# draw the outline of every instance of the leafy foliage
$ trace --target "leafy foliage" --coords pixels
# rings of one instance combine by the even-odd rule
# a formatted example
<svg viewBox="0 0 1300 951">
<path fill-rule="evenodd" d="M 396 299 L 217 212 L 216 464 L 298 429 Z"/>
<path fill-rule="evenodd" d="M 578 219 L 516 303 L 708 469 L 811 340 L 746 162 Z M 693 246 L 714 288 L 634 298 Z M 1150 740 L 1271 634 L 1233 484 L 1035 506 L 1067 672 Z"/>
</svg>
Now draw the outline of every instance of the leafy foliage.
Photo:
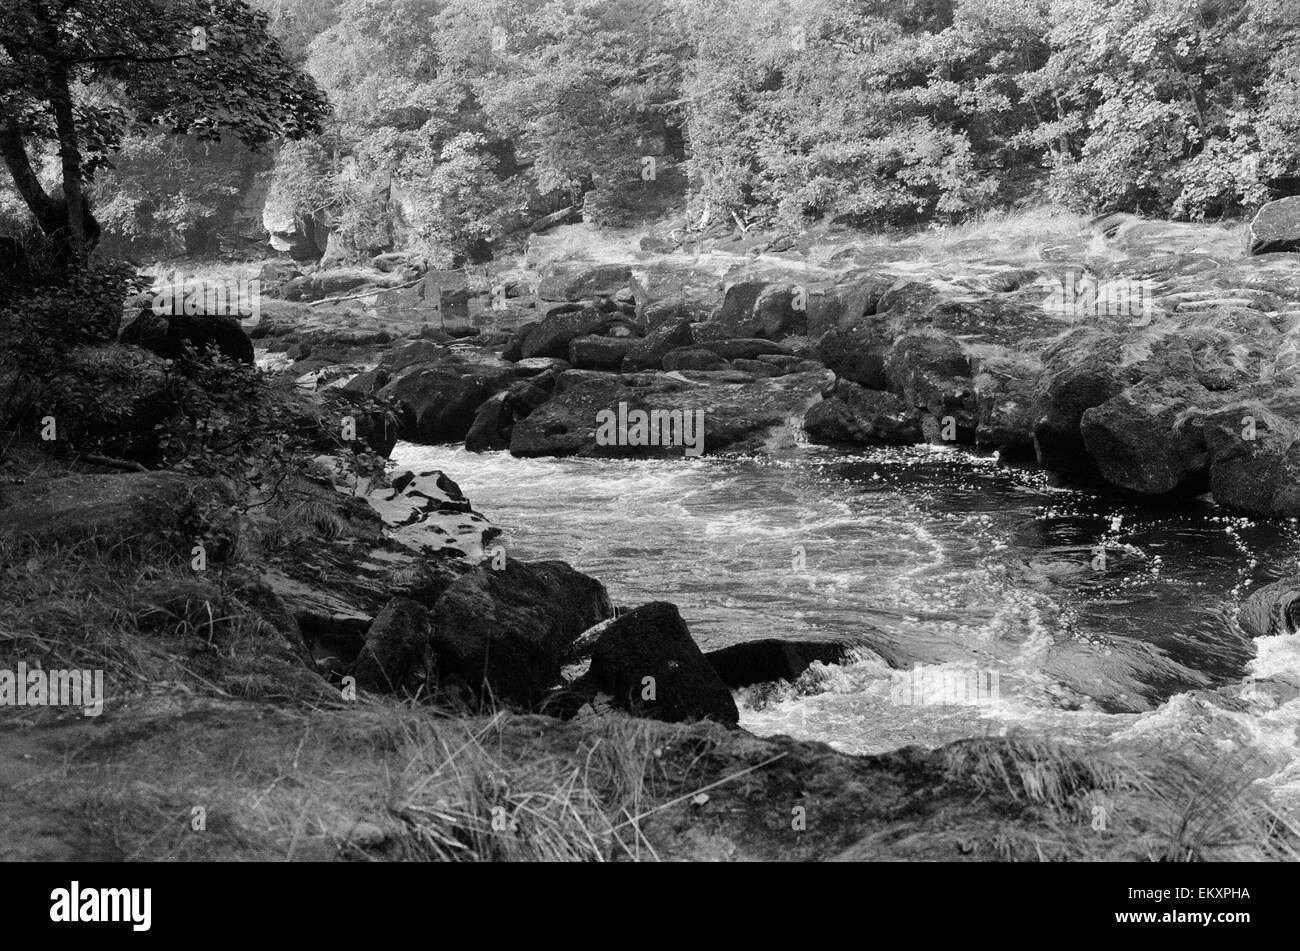
<svg viewBox="0 0 1300 951">
<path fill-rule="evenodd" d="M 95 213 L 110 238 L 104 245 L 106 251 L 169 256 L 240 250 L 239 241 L 248 237 L 263 245 L 260 207 L 256 208 L 254 220 L 246 220 L 245 197 L 257 174 L 271 170 L 269 157 L 248 157 L 236 144 L 199 142 L 195 137 L 181 137 L 153 131 L 126 134 L 112 167 L 97 175 Z"/>
<path fill-rule="evenodd" d="M 21 195 L 44 232 L 61 240 L 72 263 L 83 263 L 95 236 L 82 209 L 81 196 L 96 172 L 108 167 L 129 134 L 146 125 L 212 142 L 229 135 L 254 150 L 280 137 L 298 138 L 318 132 L 327 104 L 321 92 L 285 55 L 267 29 L 268 17 L 240 0 L 80 0 L 76 3 L 16 0 L 0 23 L 0 152 Z M 65 205 L 61 210 L 46 192 L 32 165 L 57 148 Z"/>
<path fill-rule="evenodd" d="M 391 247 L 421 250 L 432 262 L 455 263 L 499 245 L 539 216 L 577 203 L 589 220 L 616 225 L 672 209 L 699 223 L 734 220 L 796 229 L 813 220 L 837 218 L 857 224 L 949 219 L 1045 192 L 1079 210 L 1132 210 L 1191 219 L 1235 214 L 1294 188 L 1300 168 L 1300 18 L 1286 0 L 807 0 L 373 0 L 256 0 L 272 33 L 298 51 L 335 108 L 324 134 L 280 149 L 274 184 L 275 200 L 299 217 L 323 220 L 360 254 Z"/>
<path fill-rule="evenodd" d="M 8 60 L 0 74 L 7 112 L 30 133 L 51 135 L 40 77 L 58 67 L 68 72 L 71 83 L 100 84 L 116 93 L 112 102 L 83 104 L 79 110 L 80 143 L 90 170 L 107 163 L 109 153 L 119 146 L 130 119 L 213 141 L 229 133 L 253 149 L 281 136 L 298 137 L 315 132 L 325 103 L 314 83 L 293 66 L 267 31 L 267 17 L 239 0 L 92 0 L 54 5 L 38 0 L 21 0 L 0 29 L 0 41 Z"/>
<path fill-rule="evenodd" d="M 272 494 L 291 476 L 302 472 L 312 457 L 326 450 L 340 451 L 346 473 L 365 479 L 382 478 L 387 462 L 372 452 L 346 444 L 341 437 L 343 416 L 388 412 L 388 408 L 363 399 L 361 407 L 348 402 L 320 408 L 303 401 L 290 386 L 272 385 L 259 369 L 228 359 L 216 352 L 198 353 L 189 348 L 181 360 L 167 362 L 167 388 L 176 412 L 158 425 L 160 453 L 171 468 L 192 474 L 224 477 L 255 492 Z"/>
</svg>

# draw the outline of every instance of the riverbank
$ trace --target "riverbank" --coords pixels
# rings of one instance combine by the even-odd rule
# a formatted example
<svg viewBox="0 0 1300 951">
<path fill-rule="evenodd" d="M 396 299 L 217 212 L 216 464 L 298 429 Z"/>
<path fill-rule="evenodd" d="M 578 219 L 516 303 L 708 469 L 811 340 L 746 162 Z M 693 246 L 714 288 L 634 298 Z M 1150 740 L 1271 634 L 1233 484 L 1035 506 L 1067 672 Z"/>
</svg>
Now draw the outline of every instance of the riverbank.
<svg viewBox="0 0 1300 951">
<path fill-rule="evenodd" d="M 0 731 L 0 767 L 10 828 L 5 857 L 131 859 L 768 859 L 887 858 L 917 860 L 1272 858 L 1290 856 L 1290 838 L 1277 807 L 1251 779 L 1257 766 L 1247 757 L 1227 756 L 1212 742 L 1061 743 L 1027 730 L 872 756 L 847 756 L 822 743 L 755 735 L 716 724 L 673 725 L 597 706 L 575 719 L 478 711 L 342 688 L 310 670 L 280 636 L 295 630 L 272 598 L 256 601 L 235 574 L 199 605 L 191 566 L 124 530 L 95 530 L 77 542 L 5 541 L 0 572 L 6 657 L 40 657 L 46 667 L 107 668 L 104 712 L 97 718 L 46 706 L 7 710 Z M 127 478 L 126 473 L 71 475 L 32 458 L 32 479 Z M 328 548 L 331 541 L 320 535 L 306 548 Z M 301 582 L 287 593 L 305 598 Z"/>
<path fill-rule="evenodd" d="M 1229 229 L 1153 228 L 1094 232 L 968 236 L 923 259 L 921 247 L 822 243 L 704 249 L 689 262 L 660 250 L 640 262 L 532 258 L 513 284 L 449 286 L 451 275 L 423 275 L 417 296 L 354 276 L 266 274 L 279 289 L 248 328 L 288 417 L 405 463 L 386 486 L 337 471 L 329 454 L 282 477 L 290 501 L 234 497 L 224 481 L 143 469 L 150 432 L 113 431 L 124 458 L 45 456 L 20 437 L 10 442 L 0 514 L 5 660 L 105 672 L 109 693 L 103 718 L 64 717 L 38 707 L 4 719 L 9 809 L 44 832 L 16 849 L 67 848 L 123 857 L 197 856 L 715 858 L 1169 858 L 1292 857 L 1297 676 L 1289 593 L 1241 602 L 1258 583 L 1290 577 L 1294 536 L 1231 512 L 1233 486 L 1284 473 L 1286 453 L 1231 454 L 1229 491 L 1220 492 L 1199 403 L 1171 410 L 1181 477 L 1146 492 L 1114 475 L 1126 441 L 1089 438 L 1088 412 L 1133 399 L 1148 372 L 1232 402 L 1263 386 L 1234 364 L 1286 336 L 1291 294 L 1224 299 L 1241 275 L 1185 308 L 1180 284 L 1146 297 L 1148 277 L 1133 278 L 1139 313 L 1047 314 L 1041 282 L 1075 254 L 1149 264 L 1163 241 L 1179 282 L 1228 249 Z M 536 548 L 456 481 L 485 466 L 518 497 L 616 526 L 610 535 L 560 536 Z M 683 446 L 601 441 L 595 411 L 621 405 L 705 413 L 705 461 L 690 462 Z M 203 329 L 146 314 L 123 335 L 138 344 L 78 355 L 97 368 L 123 357 L 165 379 L 172 336 Z M 1130 493 L 1092 508 L 1041 472 L 1011 478 L 993 459 L 1023 457 L 1030 445 L 1041 462 L 1105 463 L 1075 475 Z M 1224 523 L 1223 563 L 1192 567 L 1203 532 L 1142 525 L 1138 513 L 1185 504 Z M 1243 309 L 1273 336 L 1219 338 L 1184 354 L 1188 315 Z M 973 675 L 1019 716 L 991 719 L 944 693 L 953 674 Z M 600 512 L 571 466 L 598 466 L 606 500 L 627 494 L 630 513 Z M 216 341 L 234 359 L 251 359 L 252 342 L 229 320 Z M 207 798 L 219 802 L 219 836 L 190 838 Z M 953 478 L 908 498 L 933 459 L 948 460 Z M 1167 434 L 1135 414 L 1144 452 L 1159 459 Z M 192 547 L 196 517 L 220 543 L 201 567 Z M 647 577 L 632 598 L 604 584 L 633 565 Z M 832 735 L 826 724 L 875 718 L 873 736 Z M 815 420 L 836 422 L 835 448 L 809 446 Z M 260 753 L 238 747 L 255 722 L 271 732 Z M 1231 614 L 1240 602 L 1267 622 L 1246 632 Z M 895 681 L 921 667 L 923 676 L 900 705 Z M 678 518 L 694 493 L 712 520 Z M 362 407 L 329 424 L 312 408 Z M 986 359 L 1025 371 L 988 380 Z M 330 291 L 347 302 L 288 300 Z M 174 742 L 161 727 L 192 723 Z"/>
</svg>

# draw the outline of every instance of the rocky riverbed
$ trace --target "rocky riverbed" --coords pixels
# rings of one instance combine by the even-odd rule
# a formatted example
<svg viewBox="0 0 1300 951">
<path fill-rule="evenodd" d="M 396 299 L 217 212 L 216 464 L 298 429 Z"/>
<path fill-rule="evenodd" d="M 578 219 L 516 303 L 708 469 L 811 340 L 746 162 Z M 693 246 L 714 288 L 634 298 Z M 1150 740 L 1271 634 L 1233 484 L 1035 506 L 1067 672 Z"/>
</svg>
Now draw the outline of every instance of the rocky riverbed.
<svg viewBox="0 0 1300 951">
<path fill-rule="evenodd" d="M 1074 770 L 1079 763 L 1042 744 L 1067 740 L 1086 767 L 1060 800 L 1027 795 L 1019 822 L 1029 843 L 1064 821 L 1075 849 L 1099 799 L 1129 802 L 1121 828 L 1147 837 L 1178 794 L 1140 790 L 1152 775 L 1181 776 L 1168 762 L 1246 756 L 1262 781 L 1248 808 L 1266 815 L 1291 797 L 1300 670 L 1285 662 L 1296 632 L 1288 520 L 1298 515 L 1291 470 L 1300 417 L 1291 341 L 1300 306 L 1295 254 L 1250 255 L 1232 229 L 1118 219 L 1046 236 L 871 242 L 829 233 L 807 241 L 719 239 L 688 253 L 609 242 L 579 255 L 561 238 L 485 281 L 385 260 L 345 272 L 302 273 L 278 264 L 262 270 L 266 297 L 255 320 L 136 317 L 122 335 L 141 363 L 165 359 L 181 339 L 210 343 L 297 386 L 303 411 L 336 399 L 377 401 L 356 423 L 358 444 L 411 460 L 384 485 L 359 484 L 334 474 L 327 457 L 300 478 L 314 517 L 286 545 L 269 523 L 248 539 L 258 566 L 219 579 L 139 576 L 119 598 L 131 616 L 182 630 L 180 657 L 226 698 L 275 699 L 343 708 L 362 700 L 433 703 L 477 717 L 498 706 L 544 717 L 508 726 L 565 744 L 626 717 L 803 735 L 791 796 L 841 769 L 877 769 L 932 791 L 955 776 L 954 803 L 987 786 L 993 759 L 1030 770 Z M 863 742 L 825 732 L 824 724 L 881 713 L 874 703 L 830 711 L 819 733 L 789 719 L 794 697 L 895 688 L 893 672 L 923 666 L 1004 674 L 996 645 L 957 656 L 950 621 L 861 633 L 842 623 L 792 635 L 788 623 L 712 637 L 689 590 L 641 589 L 625 603 L 560 544 L 524 550 L 463 485 L 470 452 L 498 466 L 573 459 L 619 479 L 618 465 L 685 466 L 696 453 L 743 465 L 812 453 L 819 442 L 831 453 L 954 452 L 973 469 L 1013 465 L 1032 475 L 1015 491 L 1104 493 L 1110 507 L 1200 506 L 1205 518 L 1280 520 L 1268 573 L 1230 570 L 1234 589 L 1206 592 L 1227 615 L 1198 641 L 1128 630 L 1118 652 L 1043 629 L 1048 702 L 1015 724 L 957 720 L 918 736 L 878 734 Z M 43 551 L 103 539 L 173 545 L 185 511 L 224 504 L 223 486 L 169 472 L 106 472 L 87 465 L 5 489 L 0 528 L 13 551 L 36 550 L 13 577 L 26 580 Z M 1097 572 L 1123 572 L 1156 552 L 1105 530 L 1000 564 L 1014 591 L 1059 590 Z M 755 828 L 787 828 L 792 806 L 742 782 L 752 823 L 739 826 L 694 799 L 695 815 L 658 843 L 681 856 L 706 825 L 712 848 L 734 857 L 764 855 Z M 713 727 L 673 727 L 715 745 L 715 780 L 792 748 Z M 826 857 L 847 847 L 880 856 L 887 827 L 856 807 L 804 853 Z M 999 858 L 987 810 L 939 851 Z M 389 816 L 375 841 L 405 850 L 421 826 Z M 1068 709 L 1128 717 L 1085 731 L 1062 726 Z M 849 764 L 811 740 L 878 755 Z M 134 699 L 118 729 L 158 715 Z M 999 785 L 999 807 L 1022 800 L 1021 782 Z M 702 419 L 700 443 L 681 438 L 683 419 Z M 1195 738 L 1175 750 L 1161 718 Z M 663 423 L 662 439 L 636 433 L 637 419 Z M 346 851 L 356 844 L 332 828 L 318 838 Z M 537 469 L 534 478 L 572 478 L 569 469 Z M 891 754 L 916 743 L 936 752 Z M 875 543 L 892 544 L 883 522 Z M 659 545 L 660 561 L 682 555 Z"/>
</svg>

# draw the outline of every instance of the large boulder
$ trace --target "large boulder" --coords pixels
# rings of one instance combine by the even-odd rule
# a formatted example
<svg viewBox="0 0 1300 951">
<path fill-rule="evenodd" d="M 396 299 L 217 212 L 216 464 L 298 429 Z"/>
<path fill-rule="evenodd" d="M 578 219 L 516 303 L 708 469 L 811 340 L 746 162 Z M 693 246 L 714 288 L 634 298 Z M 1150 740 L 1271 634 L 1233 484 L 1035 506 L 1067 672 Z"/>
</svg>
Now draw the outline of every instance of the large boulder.
<svg viewBox="0 0 1300 951">
<path fill-rule="evenodd" d="M 235 317 L 226 315 L 157 315 L 151 307 L 146 307 L 121 332 L 120 339 L 123 344 L 140 346 L 166 359 L 179 359 L 183 354 L 184 347 L 187 343 L 200 353 L 212 346 L 226 358 L 251 365 L 254 361 L 254 347 L 252 340 Z"/>
<path fill-rule="evenodd" d="M 734 726 L 740 718 L 731 692 L 697 646 L 674 604 L 653 601 L 617 618 L 597 636 L 592 650 L 589 676 L 599 689 L 613 696 L 614 704 L 638 715 L 673 722 L 710 719 Z"/>
<path fill-rule="evenodd" d="M 1019 455 L 1032 455 L 1034 448 L 1034 388 L 1041 366 L 1028 358 L 999 357 L 979 360 L 975 367 L 974 387 L 978 410 L 976 441 L 979 446 Z"/>
<path fill-rule="evenodd" d="M 1203 418 L 1203 431 L 1209 455 L 1211 490 L 1218 504 L 1252 515 L 1294 517 L 1300 514 L 1300 442 L 1295 424 L 1257 403 L 1240 403 L 1219 409 Z"/>
<path fill-rule="evenodd" d="M 1170 493 L 1205 475 L 1208 461 L 1205 444 L 1194 409 L 1195 404 L 1182 396 L 1168 394 L 1157 387 L 1142 386 L 1131 389 L 1096 407 L 1086 410 L 1081 418 L 1081 432 L 1086 448 L 1104 479 L 1113 485 L 1146 495 L 1160 495 Z"/>
<path fill-rule="evenodd" d="M 910 332 L 899 337 L 893 345 L 887 365 L 887 375 L 892 386 L 899 392 L 920 391 L 934 387 L 937 382 L 953 378 L 971 378 L 970 362 L 958 341 L 948 335 L 934 332 Z"/>
<path fill-rule="evenodd" d="M 845 283 L 824 286 L 814 283 L 807 287 L 807 333 L 816 340 L 832 329 L 857 327 L 877 313 L 880 300 L 892 283 L 891 279 L 879 277 L 854 278 Z"/>
<path fill-rule="evenodd" d="M 485 364 L 464 364 L 413 368 L 410 372 L 384 387 L 378 394 L 381 398 L 397 401 L 400 411 L 398 424 L 401 436 L 411 441 L 427 444 L 457 442 L 465 439 L 473 423 L 478 409 L 488 398 L 507 386 L 514 379 L 510 368 Z"/>
<path fill-rule="evenodd" d="M 556 396 L 539 407 L 513 428 L 510 449 L 513 455 L 523 457 L 542 456 L 597 455 L 620 456 L 666 454 L 667 450 L 636 449 L 601 445 L 597 438 L 598 418 L 605 411 L 617 412 L 620 402 L 632 408 L 644 408 L 648 401 L 666 399 L 678 391 L 693 388 L 684 383 L 649 374 L 618 375 L 572 370 L 560 375 L 556 383 Z"/>
<path fill-rule="evenodd" d="M 509 447 L 511 429 L 515 421 L 515 416 L 507 405 L 505 393 L 499 393 L 485 401 L 476 411 L 474 419 L 466 436 L 465 445 L 468 451 L 478 453 L 503 450 Z"/>
<path fill-rule="evenodd" d="M 587 335 L 574 338 L 569 344 L 569 362 L 574 368 L 618 371 L 622 366 L 625 358 L 640 341 L 638 337 L 626 336 L 607 336 Z"/>
<path fill-rule="evenodd" d="M 521 358 L 550 357 L 568 360 L 570 356 L 570 345 L 574 338 L 598 334 L 606 325 L 608 315 L 592 307 L 586 307 L 580 310 L 549 315 L 540 321 L 524 335 L 519 350 Z"/>
<path fill-rule="evenodd" d="M 557 374 L 524 379 L 513 384 L 505 393 L 505 402 L 517 419 L 525 418 L 550 399 L 554 394 Z"/>
<path fill-rule="evenodd" d="M 695 319 L 704 319 L 723 298 L 717 273 L 706 267 L 695 267 L 683 262 L 675 261 L 671 263 L 639 266 L 632 269 L 630 288 L 639 310 L 644 316 L 644 309 L 659 301 L 677 301 L 705 315 Z"/>
<path fill-rule="evenodd" d="M 367 409 L 368 400 L 356 390 L 345 388 L 326 389 L 308 402 L 315 410 L 304 414 L 303 422 L 316 431 L 318 437 L 316 445 L 323 452 L 333 452 L 342 441 L 340 433 L 328 432 L 321 424 L 321 411 L 328 411 L 339 419 L 350 417 L 355 429 L 355 439 L 344 442 L 356 451 L 370 451 L 386 458 L 390 456 L 398 440 L 398 427 L 387 412 L 377 408 Z"/>
<path fill-rule="evenodd" d="M 727 336 L 779 340 L 789 336 L 805 334 L 808 329 L 808 294 L 806 289 L 798 286 L 755 282 L 738 282 L 728 288 L 722 305 L 713 321 Z"/>
<path fill-rule="evenodd" d="M 887 325 L 882 321 L 871 321 L 862 326 L 829 329 L 817 342 L 817 353 L 823 363 L 843 379 L 874 389 L 888 389 L 889 382 L 886 372 L 886 364 L 892 348 L 892 340 Z"/>
<path fill-rule="evenodd" d="M 1111 335 L 1086 328 L 1072 332 L 1043 354 L 1044 369 L 1036 385 L 1034 396 L 1036 422 L 1034 432 L 1034 440 L 1039 465 L 1048 470 L 1070 473 L 1092 471 L 1095 467 L 1089 454 L 1080 429 L 1083 413 L 1112 399 L 1124 389 L 1124 382 L 1118 370 L 1118 345 Z"/>
<path fill-rule="evenodd" d="M 511 559 L 499 570 L 484 565 L 461 577 L 447 589 L 432 608 L 433 642 L 439 679 L 453 675 L 469 683 L 476 692 L 502 702 L 532 707 L 560 677 L 561 663 L 580 634 L 613 614 L 605 586 L 560 561 L 526 563 Z"/>
<path fill-rule="evenodd" d="M 752 317 L 753 332 L 736 334 L 739 336 L 781 340 L 787 337 L 806 334 L 808 330 L 808 305 L 809 297 L 807 288 L 801 286 L 773 285 L 764 289 L 755 302 Z"/>
<path fill-rule="evenodd" d="M 975 441 L 978 422 L 978 408 L 969 360 L 958 342 L 948 335 L 932 332 L 916 332 L 903 335 L 894 344 L 886 368 L 892 387 L 903 395 L 908 404 L 926 412 L 937 421 L 952 420 L 956 425 L 949 433 L 957 441 L 970 444 Z"/>
<path fill-rule="evenodd" d="M 688 347 L 694 342 L 690 323 L 683 321 L 675 324 L 664 324 L 650 331 L 646 337 L 635 342 L 625 356 L 622 368 L 624 372 L 663 369 L 662 361 L 669 352 L 681 348 Z"/>
<path fill-rule="evenodd" d="M 1252 256 L 1280 252 L 1300 252 L 1300 196 L 1292 196 L 1265 204 L 1254 217 L 1246 233 L 1248 251 Z"/>
<path fill-rule="evenodd" d="M 365 643 L 351 670 L 358 686 L 364 690 L 396 692 L 406 685 L 416 667 L 422 663 L 431 638 L 432 628 L 428 610 L 418 602 L 405 598 L 395 598 L 387 604 L 370 626 Z"/>
<path fill-rule="evenodd" d="M 851 442 L 872 445 L 885 444 L 916 444 L 925 440 L 921 414 L 899 395 L 884 391 L 870 390 L 845 380 L 838 380 L 825 400 L 811 407 L 805 417 L 804 426 L 810 438 L 821 443 Z"/>
<path fill-rule="evenodd" d="M 722 303 L 713 317 L 711 322 L 717 325 L 726 335 L 734 337 L 751 337 L 758 336 L 751 330 L 755 307 L 760 295 L 770 287 L 776 286 L 764 281 L 748 280 L 729 284 L 725 290 Z"/>
</svg>

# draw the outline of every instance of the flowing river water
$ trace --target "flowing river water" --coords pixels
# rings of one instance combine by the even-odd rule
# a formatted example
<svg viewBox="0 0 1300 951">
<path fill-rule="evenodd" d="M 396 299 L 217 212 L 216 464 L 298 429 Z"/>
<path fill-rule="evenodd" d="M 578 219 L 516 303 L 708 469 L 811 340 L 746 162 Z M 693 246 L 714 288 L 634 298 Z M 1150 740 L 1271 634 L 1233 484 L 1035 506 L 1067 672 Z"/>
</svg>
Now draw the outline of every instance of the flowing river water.
<svg viewBox="0 0 1300 951">
<path fill-rule="evenodd" d="M 605 582 L 615 603 L 629 608 L 654 599 L 675 602 L 703 650 L 768 636 L 852 642 L 852 661 L 810 670 L 796 686 L 748 689 L 737 695 L 744 726 L 754 732 L 824 741 L 847 753 L 868 753 L 1026 728 L 1064 739 L 1102 739 L 1120 732 L 1204 730 L 1179 698 L 1191 691 L 1273 677 L 1300 678 L 1300 638 L 1291 634 L 1251 641 L 1234 622 L 1237 605 L 1253 588 L 1296 570 L 1300 541 L 1297 525 L 1227 516 L 1203 498 L 1161 505 L 1053 487 L 1042 473 L 1003 467 L 996 460 L 945 447 L 843 450 L 800 444 L 785 453 L 761 458 L 666 460 L 516 459 L 505 453 L 472 454 L 461 448 L 399 445 L 393 459 L 402 467 L 443 470 L 458 482 L 477 509 L 502 528 L 508 555 L 525 559 L 560 558 Z M 1300 789 L 1293 748 L 1298 711 L 1294 703 L 1273 713 L 1276 723 L 1252 726 L 1254 740 L 1287 748 L 1277 782 Z"/>
</svg>

